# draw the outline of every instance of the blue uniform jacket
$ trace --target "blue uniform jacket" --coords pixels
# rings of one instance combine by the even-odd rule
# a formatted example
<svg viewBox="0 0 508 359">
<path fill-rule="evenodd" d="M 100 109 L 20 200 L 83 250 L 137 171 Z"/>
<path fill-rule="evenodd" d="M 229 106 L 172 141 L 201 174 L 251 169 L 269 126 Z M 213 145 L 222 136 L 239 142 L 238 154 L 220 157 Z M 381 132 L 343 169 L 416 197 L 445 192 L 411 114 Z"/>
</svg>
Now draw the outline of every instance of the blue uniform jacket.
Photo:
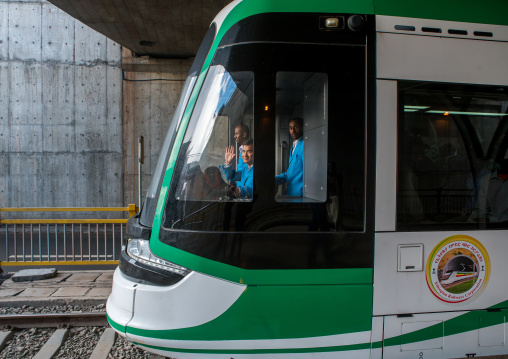
<svg viewBox="0 0 508 359">
<path fill-rule="evenodd" d="M 242 169 L 235 172 L 233 166 L 228 166 L 222 165 L 218 167 L 225 173 L 226 177 L 229 181 L 237 181 L 237 186 L 240 190 L 242 196 L 252 197 L 253 189 L 253 166 L 249 169 L 248 165 L 242 162 L 244 166 L 238 167 Z"/>
<path fill-rule="evenodd" d="M 302 197 L 303 193 L 303 151 L 304 147 L 303 142 L 303 137 L 297 143 L 295 148 L 292 154 L 290 155 L 289 164 L 287 171 L 275 177 L 276 183 L 278 185 L 285 183 L 288 183 L 286 194 L 287 196 Z"/>
<path fill-rule="evenodd" d="M 243 169 L 243 167 L 248 166 L 244 163 L 242 153 L 244 151 L 240 150 L 239 153 L 238 163 L 237 167 L 237 171 L 241 172 Z"/>
</svg>

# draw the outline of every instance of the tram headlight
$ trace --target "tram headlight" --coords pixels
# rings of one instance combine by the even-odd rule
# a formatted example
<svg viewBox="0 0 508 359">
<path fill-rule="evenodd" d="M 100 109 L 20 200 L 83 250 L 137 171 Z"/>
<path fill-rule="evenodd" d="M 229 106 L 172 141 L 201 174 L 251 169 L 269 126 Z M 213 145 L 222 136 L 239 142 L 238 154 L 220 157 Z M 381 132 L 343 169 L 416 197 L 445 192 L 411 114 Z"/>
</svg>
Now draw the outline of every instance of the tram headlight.
<svg viewBox="0 0 508 359">
<path fill-rule="evenodd" d="M 177 274 L 182 276 L 186 276 L 190 271 L 186 268 L 174 264 L 154 255 L 151 251 L 149 247 L 149 240 L 132 238 L 128 240 L 126 251 L 129 256 L 138 262 L 142 263 L 149 266 L 157 268 Z"/>
</svg>

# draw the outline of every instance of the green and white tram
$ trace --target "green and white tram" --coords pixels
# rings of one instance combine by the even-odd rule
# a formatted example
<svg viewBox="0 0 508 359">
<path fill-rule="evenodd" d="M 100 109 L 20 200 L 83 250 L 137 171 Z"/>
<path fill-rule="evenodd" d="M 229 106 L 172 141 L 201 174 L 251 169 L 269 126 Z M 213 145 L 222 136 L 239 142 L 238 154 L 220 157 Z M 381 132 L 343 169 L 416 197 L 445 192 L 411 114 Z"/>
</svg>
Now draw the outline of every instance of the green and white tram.
<svg viewBox="0 0 508 359">
<path fill-rule="evenodd" d="M 508 309 L 508 98 L 508 2 L 500 0 L 474 1 L 328 0 L 245 0 L 232 2 L 214 20 L 193 63 L 164 145 L 141 213 L 129 221 L 127 240 L 107 306 L 108 321 L 120 335 L 149 351 L 176 358 L 222 359 L 271 358 L 454 358 L 507 354 L 506 321 Z M 274 177 L 292 168 L 293 151 L 289 127 L 296 118 L 302 119 L 303 137 L 300 196 L 288 195 L 289 183 L 277 185 Z M 247 176 L 239 167 L 249 165 L 251 189 L 239 193 L 231 190 L 232 181 L 224 166 L 228 146 L 235 153 L 229 166 Z M 251 159 L 234 144 L 238 127 L 250 140 Z"/>
</svg>

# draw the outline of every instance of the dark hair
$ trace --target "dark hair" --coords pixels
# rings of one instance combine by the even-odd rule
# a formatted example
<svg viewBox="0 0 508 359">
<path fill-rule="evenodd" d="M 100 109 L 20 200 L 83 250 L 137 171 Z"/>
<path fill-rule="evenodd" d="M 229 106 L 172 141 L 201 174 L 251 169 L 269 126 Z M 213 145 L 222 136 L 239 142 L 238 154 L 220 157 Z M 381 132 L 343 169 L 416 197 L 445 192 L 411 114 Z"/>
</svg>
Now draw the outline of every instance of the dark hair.
<svg viewBox="0 0 508 359">
<path fill-rule="evenodd" d="M 246 125 L 242 123 L 235 126 L 235 128 L 240 127 L 241 133 L 246 133 L 246 138 L 249 138 L 250 132 L 249 127 Z"/>
<path fill-rule="evenodd" d="M 297 122 L 302 129 L 303 129 L 303 122 L 304 122 L 302 118 L 297 117 L 293 117 L 289 122 L 289 123 L 293 121 Z"/>
<path fill-rule="evenodd" d="M 243 146 L 253 146 L 253 140 L 251 139 L 246 140 L 243 144 Z"/>
</svg>

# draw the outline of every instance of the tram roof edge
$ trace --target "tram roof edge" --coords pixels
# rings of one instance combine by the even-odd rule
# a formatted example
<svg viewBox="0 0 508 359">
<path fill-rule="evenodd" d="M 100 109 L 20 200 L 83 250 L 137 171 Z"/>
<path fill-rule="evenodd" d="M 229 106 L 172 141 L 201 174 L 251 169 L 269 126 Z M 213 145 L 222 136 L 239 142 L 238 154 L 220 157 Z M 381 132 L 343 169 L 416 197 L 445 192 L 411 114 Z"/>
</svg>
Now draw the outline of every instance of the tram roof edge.
<svg viewBox="0 0 508 359">
<path fill-rule="evenodd" d="M 504 0 L 484 0 L 480 6 L 477 0 L 434 0 L 418 1 L 396 0 L 315 0 L 311 1 L 305 0 L 238 0 L 233 2 L 217 15 L 216 20 L 221 19 L 219 27 L 222 23 L 222 19 L 226 17 L 235 22 L 243 18 L 262 13 L 279 12 L 303 12 L 326 13 L 343 13 L 392 16 L 463 22 L 498 25 L 508 25 L 508 19 L 505 15 L 508 8 L 508 3 Z"/>
</svg>

